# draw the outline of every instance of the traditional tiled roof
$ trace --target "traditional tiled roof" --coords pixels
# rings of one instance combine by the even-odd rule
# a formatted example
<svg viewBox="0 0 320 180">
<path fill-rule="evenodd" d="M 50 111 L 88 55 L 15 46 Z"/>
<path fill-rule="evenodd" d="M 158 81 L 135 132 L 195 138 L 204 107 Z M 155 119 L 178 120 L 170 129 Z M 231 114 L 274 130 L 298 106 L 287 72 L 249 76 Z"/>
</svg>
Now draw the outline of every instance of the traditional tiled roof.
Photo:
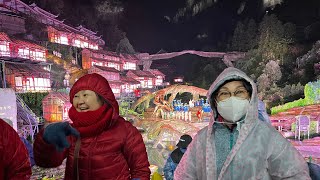
<svg viewBox="0 0 320 180">
<path fill-rule="evenodd" d="M 115 52 L 102 50 L 94 50 L 90 49 L 91 52 L 96 53 L 107 55 L 116 57 L 120 57 L 120 55 Z"/>
<path fill-rule="evenodd" d="M 120 80 L 125 83 L 134 84 L 140 84 L 140 82 L 130 77 L 124 76 L 120 76 Z"/>
<path fill-rule="evenodd" d="M 44 99 L 43 101 L 47 100 L 49 97 L 51 97 L 49 98 L 55 97 L 65 102 L 69 102 L 69 95 L 65 93 L 61 92 L 50 92 Z"/>
<path fill-rule="evenodd" d="M 104 62 L 111 62 L 119 64 L 123 64 L 122 63 L 121 61 L 118 61 L 106 59 L 94 57 L 91 58 L 95 61 Z"/>
<path fill-rule="evenodd" d="M 93 67 L 97 68 L 103 71 L 114 72 L 118 73 L 121 71 L 118 71 L 118 70 L 114 68 L 101 66 L 95 65 Z"/>
<path fill-rule="evenodd" d="M 125 61 L 136 62 L 140 60 L 133 54 L 119 54 L 115 52 L 103 50 L 99 49 L 101 50 L 86 49 L 86 51 L 88 50 L 94 53 L 95 53 L 111 56 L 121 58 L 123 58 L 121 59 Z M 94 58 L 97 59 L 99 60 L 99 58 Z"/>
<path fill-rule="evenodd" d="M 97 33 L 90 30 L 86 28 L 81 25 L 77 27 L 76 27 L 79 31 L 84 33 L 92 35 L 96 35 Z"/>
<path fill-rule="evenodd" d="M 100 45 L 104 45 L 106 43 L 102 40 L 101 36 L 96 36 L 96 33 L 85 28 L 81 26 L 75 28 L 70 26 L 66 25 L 62 19 L 62 21 L 57 19 L 58 15 L 55 15 L 42 9 L 35 4 L 28 5 L 20 0 L 7 0 L 3 2 L 4 5 L 17 13 L 21 13 L 35 17 L 37 17 L 36 19 L 41 23 L 45 24 L 49 26 L 53 26 L 54 28 L 58 28 L 58 27 L 62 28 L 66 30 L 68 29 L 68 32 L 71 32 L 83 35 L 94 41 Z M 47 21 L 42 21 L 45 20 Z"/>
<path fill-rule="evenodd" d="M 66 26 L 59 26 L 61 27 L 57 26 L 52 27 L 54 26 L 48 26 L 48 30 L 51 30 L 52 32 L 52 30 L 65 32 L 70 33 L 74 32 L 75 30 L 76 32 L 76 29 L 70 26 L 64 25 Z"/>
<path fill-rule="evenodd" d="M 10 69 L 16 73 L 26 75 L 31 75 L 43 77 L 48 78 L 50 74 L 50 72 L 42 68 L 44 67 L 40 65 L 23 63 L 20 64 L 6 63 L 6 67 Z"/>
<path fill-rule="evenodd" d="M 113 81 L 109 80 L 108 81 L 111 86 L 113 84 L 118 85 L 122 85 L 125 84 L 121 81 L 117 80 L 111 80 Z"/>
<path fill-rule="evenodd" d="M 147 70 L 149 71 L 156 76 L 163 76 L 164 77 L 165 76 L 162 72 L 157 69 L 149 69 L 151 70 Z"/>
<path fill-rule="evenodd" d="M 134 74 L 139 77 L 148 77 L 155 78 L 155 77 L 152 73 L 148 71 L 136 70 L 130 70 L 127 72 L 132 72 Z"/>
<path fill-rule="evenodd" d="M 14 43 L 20 46 L 24 46 L 26 47 L 33 48 L 41 50 L 46 50 L 46 48 L 31 42 L 25 40 L 13 39 L 12 39 Z"/>
<path fill-rule="evenodd" d="M 0 32 L 0 41 L 4 41 L 11 42 L 11 40 L 7 34 L 3 32 Z"/>
<path fill-rule="evenodd" d="M 136 55 L 132 54 L 120 54 L 120 56 L 124 59 L 122 60 L 129 61 L 135 61 L 133 62 L 139 61 L 139 60 Z"/>
</svg>

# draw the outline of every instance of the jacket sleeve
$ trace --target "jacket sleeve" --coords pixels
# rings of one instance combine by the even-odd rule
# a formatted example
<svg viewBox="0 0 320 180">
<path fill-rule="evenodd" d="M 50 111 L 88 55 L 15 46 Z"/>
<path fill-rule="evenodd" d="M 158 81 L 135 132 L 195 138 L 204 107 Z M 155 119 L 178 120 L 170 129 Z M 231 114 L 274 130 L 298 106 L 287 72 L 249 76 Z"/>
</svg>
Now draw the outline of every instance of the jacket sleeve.
<svg viewBox="0 0 320 180">
<path fill-rule="evenodd" d="M 169 154 L 169 156 L 163 169 L 163 170 L 166 180 L 173 180 L 174 172 L 173 166 L 176 166 L 172 160 L 172 158 L 170 156 Z"/>
<path fill-rule="evenodd" d="M 279 133 L 277 133 L 273 141 L 273 145 L 269 147 L 271 147 L 271 154 L 268 160 L 269 165 L 268 166 L 268 170 L 273 180 L 274 179 L 283 179 L 298 180 L 303 179 L 307 180 L 310 179 L 308 167 L 306 162 L 297 150 L 292 146 L 290 142 L 286 139 Z"/>
<path fill-rule="evenodd" d="M 197 178 L 196 161 L 196 157 L 197 151 L 196 147 L 198 139 L 198 135 L 197 134 L 188 147 L 186 152 L 183 156 L 175 171 L 174 172 L 174 180 L 196 180 Z"/>
<path fill-rule="evenodd" d="M 126 124 L 127 130 L 127 134 L 123 150 L 123 152 L 129 166 L 130 170 L 131 177 L 132 179 L 136 178 L 142 180 L 150 180 L 150 176 L 151 172 L 150 172 L 148 159 L 147 155 L 146 148 L 141 135 L 139 131 L 129 122 L 125 122 Z"/>
<path fill-rule="evenodd" d="M 61 165 L 63 161 L 66 157 L 67 149 L 66 149 L 62 152 L 57 152 L 55 146 L 47 143 L 43 140 L 43 136 L 44 130 L 43 128 L 36 136 L 34 144 L 34 158 L 36 165 L 41 166 L 39 167 L 50 168 L 57 167 Z"/>
<path fill-rule="evenodd" d="M 5 171 L 7 179 L 14 180 L 29 180 L 32 174 L 31 167 L 29 159 L 28 152 L 25 146 L 14 129 L 10 126 L 6 124 L 3 130 L 4 134 L 1 138 L 3 138 L 4 146 L 5 147 L 4 152 L 1 156 L 3 156 L 6 172 Z"/>
</svg>

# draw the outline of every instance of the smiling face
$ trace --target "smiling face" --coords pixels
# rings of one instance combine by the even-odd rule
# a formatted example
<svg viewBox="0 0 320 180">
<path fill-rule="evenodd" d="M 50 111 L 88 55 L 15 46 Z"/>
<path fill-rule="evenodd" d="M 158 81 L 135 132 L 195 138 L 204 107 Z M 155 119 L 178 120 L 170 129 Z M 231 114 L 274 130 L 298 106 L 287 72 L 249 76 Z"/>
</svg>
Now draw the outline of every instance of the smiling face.
<svg viewBox="0 0 320 180">
<path fill-rule="evenodd" d="M 81 90 L 74 95 L 73 101 L 73 105 L 78 112 L 81 112 L 94 111 L 100 108 L 103 104 L 103 102 L 94 91 L 88 90 Z"/>
</svg>

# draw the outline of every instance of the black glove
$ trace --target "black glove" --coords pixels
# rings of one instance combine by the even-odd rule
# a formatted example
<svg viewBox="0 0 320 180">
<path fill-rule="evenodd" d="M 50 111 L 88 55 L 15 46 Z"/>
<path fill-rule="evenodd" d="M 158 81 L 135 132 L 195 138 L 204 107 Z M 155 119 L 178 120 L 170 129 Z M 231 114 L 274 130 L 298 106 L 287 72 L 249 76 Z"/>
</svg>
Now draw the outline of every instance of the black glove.
<svg viewBox="0 0 320 180">
<path fill-rule="evenodd" d="M 54 145 L 56 147 L 57 151 L 62 152 L 64 149 L 69 147 L 70 145 L 68 141 L 67 140 L 67 136 L 72 135 L 73 135 L 79 138 L 80 134 L 77 130 L 70 126 L 71 125 L 67 122 L 61 122 L 57 123 L 51 124 L 46 127 L 44 131 L 43 138 L 46 143 Z"/>
</svg>

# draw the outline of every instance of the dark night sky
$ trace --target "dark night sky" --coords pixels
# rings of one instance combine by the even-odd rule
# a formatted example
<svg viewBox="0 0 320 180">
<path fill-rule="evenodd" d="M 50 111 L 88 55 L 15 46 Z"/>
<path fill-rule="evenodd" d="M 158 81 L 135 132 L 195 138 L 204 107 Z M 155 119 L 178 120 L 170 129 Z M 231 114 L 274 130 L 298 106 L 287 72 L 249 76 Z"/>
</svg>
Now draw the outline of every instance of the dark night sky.
<svg viewBox="0 0 320 180">
<path fill-rule="evenodd" d="M 183 18 L 177 23 L 169 22 L 164 16 L 172 18 L 179 8 L 185 7 L 186 0 L 118 0 L 124 4 L 125 9 L 122 20 L 119 23 L 119 27 L 126 33 L 128 38 L 136 51 L 141 52 L 155 53 L 162 49 L 169 52 L 187 49 L 214 51 L 219 51 L 223 50 L 224 46 L 233 33 L 237 21 L 248 18 L 252 18 L 259 22 L 265 13 L 263 6 L 263 0 L 219 0 L 210 7 L 193 17 L 189 15 Z M 305 27 L 315 22 L 320 21 L 320 0 L 283 0 L 283 3 L 269 12 L 277 14 L 280 20 L 284 22 L 291 22 L 299 26 Z M 64 18 L 73 24 L 81 23 L 81 13 L 77 19 L 69 18 L 66 14 L 72 12 L 72 10 L 81 6 L 85 6 L 87 11 L 94 10 L 93 6 L 95 2 L 103 2 L 103 0 L 64 0 L 65 6 L 69 6 L 69 12 L 61 14 L 60 18 Z M 245 7 L 241 14 L 236 13 L 240 6 L 245 1 Z M 25 0 L 25 2 L 39 2 L 44 0 Z M 206 35 L 207 37 L 199 39 L 197 35 Z M 104 36 L 106 43 L 108 45 L 108 38 Z M 91 28 L 87 26 L 88 29 L 93 29 Z"/>
<path fill-rule="evenodd" d="M 256 0 L 244 0 L 240 1 L 228 0 L 222 0 L 212 6 L 201 13 L 193 17 L 187 17 L 176 23 L 168 22 L 163 16 L 168 16 L 172 17 L 177 10 L 182 7 L 185 1 L 161 0 L 135 0 L 127 2 L 126 20 L 122 25 L 123 30 L 127 32 L 127 35 L 131 43 L 137 51 L 144 52 L 155 53 L 162 49 L 169 51 L 177 51 L 186 49 L 205 50 L 220 50 L 219 43 L 225 44 L 232 34 L 235 26 L 238 20 L 242 20 L 248 18 L 252 18 L 259 22 L 265 13 L 265 9 L 263 8 L 262 1 Z M 306 1 L 298 0 L 285 0 L 282 4 L 277 6 L 272 10 L 269 9 L 269 13 L 276 13 L 282 22 L 291 22 L 299 26 L 306 26 L 320 20 L 320 0 L 310 0 Z M 246 6 L 241 14 L 236 14 L 241 2 L 246 2 Z M 207 34 L 206 38 L 199 39 L 196 35 L 202 35 Z"/>
<path fill-rule="evenodd" d="M 129 3 L 128 8 L 129 6 L 126 16 L 128 22 L 123 26 L 133 46 L 139 51 L 151 52 L 155 53 L 161 49 L 168 51 L 177 51 L 187 49 L 193 49 L 200 50 L 208 46 L 212 46 L 216 44 L 220 41 L 224 41 L 227 37 L 233 31 L 233 27 L 237 20 L 236 12 L 238 4 L 231 4 L 230 1 L 226 0 L 222 3 L 218 3 L 194 17 L 187 17 L 176 23 L 170 22 L 163 17 L 167 16 L 172 17 L 183 4 L 174 4 L 169 0 L 155 1 L 157 0 L 150 0 L 146 3 L 139 3 L 132 5 Z M 207 38 L 198 39 L 196 35 L 202 35 L 207 34 Z"/>
</svg>

